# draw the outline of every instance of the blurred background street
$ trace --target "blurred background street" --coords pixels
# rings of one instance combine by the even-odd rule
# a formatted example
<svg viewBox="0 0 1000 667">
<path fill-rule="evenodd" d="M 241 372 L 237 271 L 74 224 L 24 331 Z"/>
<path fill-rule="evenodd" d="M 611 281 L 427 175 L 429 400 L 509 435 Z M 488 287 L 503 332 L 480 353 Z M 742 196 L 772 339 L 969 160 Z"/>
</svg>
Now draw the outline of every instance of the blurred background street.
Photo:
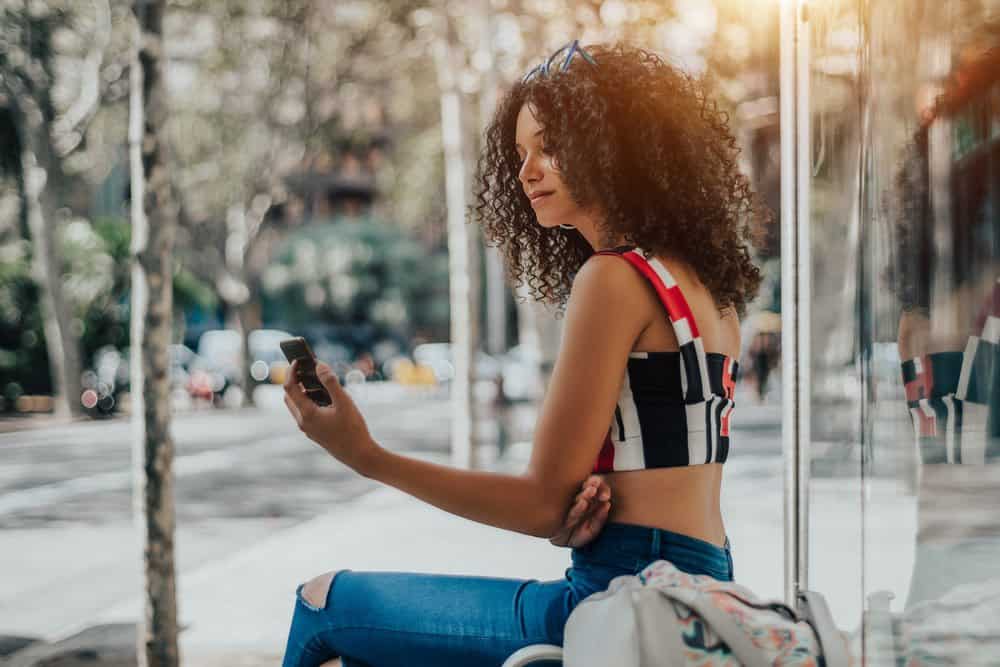
<svg viewBox="0 0 1000 667">
<path fill-rule="evenodd" d="M 558 578 L 568 564 L 569 552 L 533 538 L 499 531 L 446 514 L 414 500 L 375 489 L 376 485 L 348 470 L 296 431 L 275 387 L 263 387 L 254 409 L 192 411 L 175 417 L 176 447 L 177 559 L 184 599 L 182 645 L 194 661 L 258 660 L 273 665 L 282 645 L 296 580 L 337 567 L 480 573 L 484 575 Z M 131 458 L 127 420 L 111 420 L 0 433 L 0 571 L 17 574 L 0 579 L 0 635 L 20 635 L 55 640 L 103 623 L 127 622 L 138 609 L 140 547 L 131 511 Z M 733 460 L 728 465 L 724 499 L 740 580 L 780 596 L 780 528 L 781 462 L 779 416 L 775 406 L 743 407 Z M 378 440 L 392 449 L 444 463 L 448 461 L 449 406 L 446 392 L 373 383 L 352 388 Z M 516 471 L 526 466 L 537 407 L 527 402 L 510 405 L 502 416 L 486 401 L 477 429 L 483 468 Z M 332 531 L 306 535 L 304 529 L 317 522 Z M 426 537 L 405 539 L 406 530 L 423 530 Z M 501 421 L 508 443 L 499 449 Z M 290 551 L 282 557 L 276 547 L 284 542 Z"/>
<path fill-rule="evenodd" d="M 277 342 L 302 335 L 356 397 L 374 435 L 389 449 L 459 467 L 520 472 L 528 462 L 535 419 L 559 348 L 562 320 L 505 272 L 504 258 L 469 221 L 484 130 L 502 93 L 562 44 L 625 41 L 648 50 L 705 83 L 707 98 L 728 116 L 742 171 L 774 217 L 751 229 L 762 288 L 743 319 L 734 433 L 721 494 L 738 580 L 765 597 L 780 597 L 803 585 L 822 592 L 864 664 L 1000 664 L 1000 94 L 1000 0 L 651 0 L 342 0 L 0 0 L 0 665 L 132 665 L 145 629 L 169 648 L 179 630 L 185 665 L 258 667 L 279 662 L 296 584 L 332 568 L 391 569 L 542 578 L 562 577 L 570 555 L 542 540 L 475 525 L 351 473 L 299 433 L 280 399 L 288 367 Z M 801 382 L 797 457 L 782 457 L 782 420 L 794 414 L 783 369 Z M 151 584 L 177 572 L 177 595 Z M 157 608 L 159 625 L 142 623 L 146 603 Z M 157 483 L 172 462 L 175 486 Z M 798 516 L 783 516 L 787 498 L 796 499 Z M 162 463 L 139 473 L 145 455 Z M 803 557 L 786 562 L 786 543 Z"/>
</svg>

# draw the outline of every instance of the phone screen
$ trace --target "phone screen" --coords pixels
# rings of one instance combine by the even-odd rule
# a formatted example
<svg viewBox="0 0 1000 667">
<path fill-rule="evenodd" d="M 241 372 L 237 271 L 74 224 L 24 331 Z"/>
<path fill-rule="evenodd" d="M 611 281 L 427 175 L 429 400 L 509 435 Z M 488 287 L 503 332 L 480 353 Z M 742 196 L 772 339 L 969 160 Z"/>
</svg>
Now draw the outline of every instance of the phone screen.
<svg viewBox="0 0 1000 667">
<path fill-rule="evenodd" d="M 282 341 L 279 344 L 285 356 L 289 362 L 298 361 L 297 368 L 297 379 L 302 384 L 307 395 L 314 402 L 322 406 L 332 405 L 332 399 L 316 375 L 316 358 L 306 340 L 302 336 Z"/>
</svg>

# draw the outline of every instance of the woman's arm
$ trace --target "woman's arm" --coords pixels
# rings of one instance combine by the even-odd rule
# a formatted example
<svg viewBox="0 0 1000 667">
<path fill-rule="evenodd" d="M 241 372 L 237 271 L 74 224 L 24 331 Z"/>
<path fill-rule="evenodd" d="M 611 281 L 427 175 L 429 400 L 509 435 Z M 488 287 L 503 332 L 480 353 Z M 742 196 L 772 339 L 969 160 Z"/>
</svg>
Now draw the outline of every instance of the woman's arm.
<svg viewBox="0 0 1000 667">
<path fill-rule="evenodd" d="M 570 499 L 561 502 L 546 490 L 542 481 L 526 475 L 520 476 L 454 468 L 404 456 L 381 448 L 370 459 L 365 468 L 357 471 L 365 476 L 394 487 L 446 511 L 478 522 L 513 531 L 546 538 L 553 535 L 561 524 Z"/>
<path fill-rule="evenodd" d="M 647 285 L 627 262 L 611 256 L 596 256 L 587 261 L 575 278 L 567 307 L 561 347 L 541 408 L 528 467 L 523 475 L 508 475 L 440 466 L 386 451 L 372 439 L 360 411 L 326 364 L 317 364 L 317 375 L 333 398 L 333 406 L 318 407 L 307 398 L 296 380 L 295 363 L 285 385 L 286 403 L 303 432 L 335 457 L 362 474 L 402 490 L 441 509 L 489 525 L 542 537 L 555 536 L 581 482 L 587 478 L 608 433 L 629 352 L 643 327 L 641 296 Z"/>
<path fill-rule="evenodd" d="M 588 477 L 608 431 L 629 353 L 644 325 L 638 300 L 645 285 L 631 266 L 617 257 L 594 256 L 578 272 L 567 307 L 562 344 L 538 420 L 529 467 L 522 476 L 458 469 L 409 458 L 378 448 L 359 472 L 454 514 L 497 527 L 541 537 L 550 538 L 564 527 L 564 520 L 583 481 Z"/>
</svg>

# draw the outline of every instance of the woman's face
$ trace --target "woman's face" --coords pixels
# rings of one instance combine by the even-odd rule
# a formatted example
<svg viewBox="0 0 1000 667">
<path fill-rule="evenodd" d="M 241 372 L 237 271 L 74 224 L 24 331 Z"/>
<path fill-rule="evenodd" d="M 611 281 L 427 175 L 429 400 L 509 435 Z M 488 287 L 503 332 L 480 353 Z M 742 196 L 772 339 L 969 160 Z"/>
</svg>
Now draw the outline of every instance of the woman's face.
<svg viewBox="0 0 1000 667">
<path fill-rule="evenodd" d="M 570 196 L 560 176 L 560 172 L 553 157 L 545 152 L 541 134 L 542 128 L 536 120 L 528 104 L 524 104 L 518 115 L 516 125 L 516 150 L 522 162 L 518 177 L 535 213 L 539 224 L 545 227 L 554 227 L 560 224 L 579 224 L 581 213 L 580 209 Z"/>
</svg>

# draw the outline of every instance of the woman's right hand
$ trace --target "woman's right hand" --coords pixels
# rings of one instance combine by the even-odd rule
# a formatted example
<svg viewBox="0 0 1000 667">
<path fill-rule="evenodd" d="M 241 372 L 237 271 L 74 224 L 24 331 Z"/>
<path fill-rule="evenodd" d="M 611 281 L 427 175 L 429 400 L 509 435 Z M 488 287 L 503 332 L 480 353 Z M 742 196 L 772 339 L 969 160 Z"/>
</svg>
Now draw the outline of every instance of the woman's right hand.
<svg viewBox="0 0 1000 667">
<path fill-rule="evenodd" d="M 548 541 L 556 546 L 579 547 L 589 543 L 599 534 L 607 520 L 610 509 L 611 490 L 602 475 L 591 475 L 584 482 L 568 511 L 561 529 Z"/>
</svg>

